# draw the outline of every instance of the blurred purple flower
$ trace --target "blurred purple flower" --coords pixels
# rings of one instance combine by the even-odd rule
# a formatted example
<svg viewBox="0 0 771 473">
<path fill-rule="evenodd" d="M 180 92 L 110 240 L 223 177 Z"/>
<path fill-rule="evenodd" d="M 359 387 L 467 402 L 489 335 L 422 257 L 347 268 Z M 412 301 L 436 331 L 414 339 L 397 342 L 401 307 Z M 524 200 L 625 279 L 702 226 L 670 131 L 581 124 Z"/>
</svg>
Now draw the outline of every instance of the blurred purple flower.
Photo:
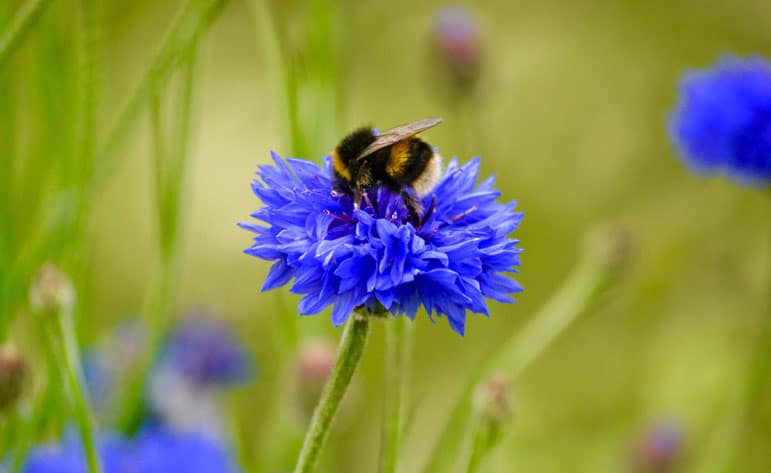
<svg viewBox="0 0 771 473">
<path fill-rule="evenodd" d="M 177 433 L 161 430 L 150 430 L 142 432 L 132 441 L 113 436 L 101 436 L 98 442 L 98 448 L 104 473 L 235 473 L 239 471 L 232 460 L 224 445 L 212 438 L 199 433 Z M 84 473 L 88 471 L 78 438 L 74 435 L 68 435 L 62 444 L 57 446 L 52 445 L 39 447 L 29 453 L 22 469 L 22 473 Z"/>
<path fill-rule="evenodd" d="M 138 368 L 146 348 L 143 330 L 136 319 L 127 319 L 118 324 L 101 343 L 90 349 L 84 355 L 83 364 L 85 379 L 91 400 L 97 409 L 112 410 L 117 391 L 125 378 L 129 376 Z"/>
<path fill-rule="evenodd" d="M 296 405 L 305 418 L 309 419 L 321 395 L 329 375 L 332 371 L 336 360 L 336 348 L 334 344 L 326 340 L 318 339 L 304 342 L 301 346 L 296 360 L 294 386 L 293 391 Z"/>
<path fill-rule="evenodd" d="M 193 313 L 182 319 L 170 333 L 160 355 L 154 364 L 145 397 L 150 418 L 160 424 L 190 431 L 201 430 L 214 434 L 220 433 L 220 399 L 222 390 L 249 381 L 255 377 L 256 369 L 246 347 L 239 342 L 227 326 L 202 314 Z M 89 351 L 84 360 L 85 378 L 100 421 L 110 422 L 118 411 L 115 404 L 122 401 L 120 390 L 124 383 L 139 368 L 146 345 L 146 335 L 135 318 L 121 323 L 104 341 Z"/>
<path fill-rule="evenodd" d="M 256 370 L 245 346 L 241 344 L 227 326 L 213 319 L 194 314 L 188 316 L 179 323 L 170 334 L 159 360 L 154 368 L 147 395 L 152 415 L 160 424 L 188 431 L 204 431 L 214 436 L 222 433 L 222 415 L 219 402 L 224 389 L 253 380 Z"/>
<path fill-rule="evenodd" d="M 434 17 L 433 34 L 434 49 L 442 66 L 446 68 L 449 76 L 455 80 L 458 85 L 471 85 L 477 77 L 481 63 L 482 50 L 480 36 L 477 23 L 469 9 L 458 5 L 448 5 L 439 10 Z"/>
<path fill-rule="evenodd" d="M 405 314 L 413 319 L 422 304 L 431 318 L 434 313 L 447 316 L 452 329 L 462 335 L 465 328 L 466 311 L 488 314 L 486 298 L 512 303 L 511 294 L 522 290 L 518 282 L 505 275 L 516 272 L 520 262 L 518 240 L 507 238 L 518 226 L 524 214 L 514 212 L 515 202 L 498 203 L 499 192 L 493 188 L 494 179 L 490 178 L 476 186 L 480 160 L 476 158 L 462 167 L 453 159 L 437 186 L 420 202 L 425 211 L 423 222 L 414 227 L 401 196 L 381 187 L 370 190 L 365 201 L 377 203 L 354 209 L 351 197 L 334 191 L 331 157 L 327 157 L 322 167 L 307 161 L 292 159 L 283 160 L 273 153 L 275 166 L 260 166 L 252 189 L 265 205 L 251 215 L 269 226 L 241 222 L 241 227 L 256 233 L 253 245 L 244 251 L 258 258 L 275 261 L 263 286 L 263 290 L 279 287 L 294 279 L 290 291 L 303 295 L 298 307 L 301 314 L 315 314 L 332 305 L 332 322 L 336 326 L 343 324 L 355 308 L 363 307 L 372 312 L 389 311 L 392 315 Z"/>
<path fill-rule="evenodd" d="M 672 471 L 683 455 L 684 434 L 682 425 L 678 422 L 671 420 L 667 420 L 658 423 L 644 433 L 635 449 L 634 459 L 635 471 L 642 473 L 662 473 Z"/>
<path fill-rule="evenodd" d="M 160 365 L 169 365 L 194 384 L 205 386 L 214 386 L 227 387 L 250 380 L 254 374 L 254 368 L 246 349 L 235 337 L 228 327 L 212 319 L 197 315 L 193 315 L 182 320 L 170 335 L 160 361 Z"/>
<path fill-rule="evenodd" d="M 724 173 L 743 183 L 764 186 L 771 184 L 771 63 L 760 57 L 741 58 L 729 56 L 721 58 L 712 69 L 687 73 L 680 84 L 680 99 L 669 121 L 670 133 L 683 159 L 690 168 L 702 173 Z"/>
</svg>

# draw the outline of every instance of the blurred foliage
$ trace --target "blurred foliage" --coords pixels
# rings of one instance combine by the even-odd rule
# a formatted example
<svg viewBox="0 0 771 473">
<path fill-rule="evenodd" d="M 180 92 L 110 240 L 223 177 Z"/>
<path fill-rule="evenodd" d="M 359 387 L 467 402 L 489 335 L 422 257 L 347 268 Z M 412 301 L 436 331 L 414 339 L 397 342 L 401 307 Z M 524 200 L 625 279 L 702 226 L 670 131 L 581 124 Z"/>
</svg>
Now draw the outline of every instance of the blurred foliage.
<svg viewBox="0 0 771 473">
<path fill-rule="evenodd" d="M 689 67 L 703 66 L 723 52 L 771 56 L 771 18 L 766 0 L 683 0 L 481 1 L 470 4 L 479 21 L 485 61 L 473 92 L 460 103 L 440 85 L 447 79 L 431 60 L 431 25 L 440 2 L 260 1 L 196 2 L 106 1 L 100 5 L 98 67 L 94 124 L 94 162 L 83 162 L 77 132 L 83 97 L 78 47 L 81 31 L 74 0 L 50 1 L 0 71 L 0 336 L 7 329 L 21 351 L 31 356 L 27 408 L 47 405 L 34 436 L 49 439 L 64 408 L 42 388 L 58 380 L 45 370 L 47 354 L 26 303 L 26 291 L 35 269 L 52 259 L 71 272 L 78 288 L 77 332 L 82 344 L 91 344 L 128 315 L 143 312 L 160 264 L 149 99 L 156 80 L 169 80 L 178 65 L 175 52 L 209 25 L 198 52 L 186 180 L 180 204 L 179 272 L 169 310 L 176 315 L 194 306 L 213 309 L 240 332 L 264 368 L 259 382 L 234 392 L 228 402 L 242 460 L 258 472 L 290 466 L 305 425 L 282 393 L 290 389 L 298 337 L 340 337 L 325 315 L 300 319 L 293 310 L 297 299 L 286 291 L 258 292 L 268 266 L 242 254 L 250 236 L 234 225 L 260 205 L 248 189 L 256 165 L 269 162 L 269 150 L 317 160 L 332 149 L 342 133 L 363 123 L 386 127 L 426 116 L 444 116 L 445 124 L 425 134 L 446 158 L 483 156 L 482 174 L 496 174 L 504 199 L 518 199 L 526 217 L 516 235 L 526 249 L 520 280 L 527 289 L 516 306 L 494 305 L 490 318 L 471 318 L 464 339 L 420 316 L 415 322 L 403 472 L 420 472 L 453 407 L 480 363 L 516 332 L 559 286 L 579 256 L 581 235 L 601 221 L 620 220 L 635 233 L 640 252 L 627 278 L 514 384 L 516 418 L 480 471 L 571 472 L 626 471 L 637 436 L 656 418 L 676 418 L 685 432 L 683 472 L 707 471 L 701 459 L 715 447 L 716 429 L 735 408 L 736 387 L 742 383 L 758 317 L 771 313 L 769 196 L 721 179 L 692 177 L 673 154 L 664 127 L 679 75 Z M 328 472 L 376 471 L 383 387 L 383 327 L 376 323 L 359 378 L 321 460 Z M 767 395 L 743 435 L 737 472 L 771 472 L 771 395 Z M 0 2 L 0 31 L 5 30 L 22 1 Z M 177 117 L 178 108 L 170 104 L 166 116 Z"/>
</svg>

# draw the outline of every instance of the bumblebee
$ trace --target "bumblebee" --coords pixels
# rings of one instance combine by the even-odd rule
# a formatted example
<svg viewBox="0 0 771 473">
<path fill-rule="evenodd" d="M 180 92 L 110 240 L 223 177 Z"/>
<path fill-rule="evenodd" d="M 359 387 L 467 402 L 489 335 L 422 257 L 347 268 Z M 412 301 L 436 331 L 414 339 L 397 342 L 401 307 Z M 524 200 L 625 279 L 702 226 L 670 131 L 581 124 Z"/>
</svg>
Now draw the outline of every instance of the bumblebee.
<svg viewBox="0 0 771 473">
<path fill-rule="evenodd" d="M 442 123 L 442 118 L 428 118 L 387 130 L 377 134 L 372 127 L 362 127 L 347 135 L 332 152 L 333 168 L 338 188 L 351 196 L 355 207 L 359 208 L 362 198 L 368 200 L 367 191 L 374 187 L 382 185 L 396 192 L 400 193 L 413 221 L 418 221 L 422 210 L 416 198 L 425 196 L 436 184 L 441 176 L 441 158 L 430 145 L 418 137 L 419 133 Z"/>
</svg>

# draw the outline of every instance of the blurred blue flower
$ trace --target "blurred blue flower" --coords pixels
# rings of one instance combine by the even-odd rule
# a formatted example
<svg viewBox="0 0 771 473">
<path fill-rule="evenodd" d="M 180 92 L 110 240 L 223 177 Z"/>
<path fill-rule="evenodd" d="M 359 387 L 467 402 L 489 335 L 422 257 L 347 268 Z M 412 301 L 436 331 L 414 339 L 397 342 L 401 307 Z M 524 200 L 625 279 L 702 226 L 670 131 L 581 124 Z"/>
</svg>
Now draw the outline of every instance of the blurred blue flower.
<svg viewBox="0 0 771 473">
<path fill-rule="evenodd" d="M 83 366 L 85 379 L 92 403 L 100 416 L 104 415 L 108 417 L 116 410 L 113 404 L 124 380 L 139 368 L 146 345 L 144 332 L 137 319 L 130 318 L 122 321 L 98 345 L 91 347 L 83 356 Z"/>
<path fill-rule="evenodd" d="M 204 386 L 216 386 L 227 387 L 250 380 L 254 374 L 254 368 L 247 350 L 234 336 L 227 326 L 215 320 L 198 315 L 191 315 L 182 320 L 172 332 L 165 347 L 160 363 L 170 365 L 192 383 Z"/>
<path fill-rule="evenodd" d="M 211 437 L 198 433 L 179 433 L 161 430 L 144 432 L 136 439 L 134 449 L 136 458 L 141 461 L 141 468 L 137 468 L 136 473 L 224 473 L 237 472 L 238 470 L 224 446 Z M 129 460 L 130 465 L 135 464 Z"/>
<path fill-rule="evenodd" d="M 234 473 L 238 471 L 224 445 L 205 435 L 196 433 L 177 433 L 160 430 L 150 430 L 141 433 L 131 441 L 115 437 L 104 437 L 100 439 L 98 447 L 104 473 Z M 22 469 L 22 473 L 84 473 L 88 471 L 79 441 L 75 435 L 68 435 L 60 446 L 45 446 L 35 449 L 29 453 Z"/>
<path fill-rule="evenodd" d="M 720 59 L 712 69 L 704 71 L 696 71 L 686 74 L 680 85 L 680 100 L 670 118 L 670 133 L 687 165 L 698 172 L 707 173 L 724 173 L 743 183 L 763 186 L 771 183 L 771 63 L 764 59 L 756 57 L 746 59 L 731 56 Z"/>
<path fill-rule="evenodd" d="M 256 367 L 246 347 L 240 343 L 226 325 L 209 315 L 195 312 L 186 315 L 171 331 L 160 354 L 155 361 L 145 396 L 147 421 L 184 430 L 199 430 L 219 434 L 222 415 L 219 407 L 222 390 L 251 380 L 255 377 Z M 121 387 L 140 367 L 146 344 L 146 334 L 136 319 L 130 319 L 121 323 L 98 345 L 90 349 L 84 359 L 84 374 L 98 419 L 109 424 L 118 412 L 117 405 L 123 401 Z"/>
<path fill-rule="evenodd" d="M 29 452 L 21 469 L 22 473 L 86 473 L 88 469 L 78 436 L 71 432 L 65 436 L 61 445 L 47 445 L 36 448 Z M 104 473 L 117 473 L 125 471 L 137 471 L 124 469 L 123 465 L 128 461 L 128 445 L 124 440 L 110 436 L 99 438 L 97 446 Z"/>
<path fill-rule="evenodd" d="M 191 314 L 182 320 L 172 331 L 154 368 L 148 389 L 147 398 L 151 418 L 160 425 L 164 425 L 187 431 L 204 431 L 213 435 L 220 435 L 222 430 L 221 395 L 224 389 L 253 380 L 256 370 L 245 346 L 240 343 L 225 324 L 201 314 Z"/>
<path fill-rule="evenodd" d="M 501 193 L 493 188 L 494 179 L 490 178 L 475 187 L 480 163 L 477 158 L 461 167 L 453 160 L 432 192 L 420 201 L 425 210 L 423 221 L 416 227 L 411 223 L 401 196 L 381 187 L 370 190 L 367 197 L 372 204 L 355 210 L 351 198 L 334 190 L 331 158 L 327 157 L 321 168 L 308 161 L 292 159 L 283 160 L 273 153 L 275 166 L 260 166 L 252 189 L 265 205 L 251 216 L 267 224 L 241 223 L 241 227 L 256 233 L 253 245 L 244 251 L 259 258 L 275 261 L 263 286 L 263 290 L 279 287 L 294 279 L 290 291 L 303 296 L 299 304 L 300 314 L 315 314 L 332 305 L 332 321 L 335 326 L 343 324 L 355 308 L 364 306 L 371 312 L 386 310 L 395 315 L 402 313 L 414 318 L 421 304 L 432 318 L 434 313 L 447 315 L 452 330 L 463 335 L 466 311 L 488 314 L 486 297 L 502 302 L 514 302 L 510 294 L 522 291 L 518 282 L 504 274 L 516 272 L 520 262 L 518 240 L 507 238 L 519 225 L 523 214 L 514 212 L 515 202 L 504 204 L 496 202 Z"/>
</svg>

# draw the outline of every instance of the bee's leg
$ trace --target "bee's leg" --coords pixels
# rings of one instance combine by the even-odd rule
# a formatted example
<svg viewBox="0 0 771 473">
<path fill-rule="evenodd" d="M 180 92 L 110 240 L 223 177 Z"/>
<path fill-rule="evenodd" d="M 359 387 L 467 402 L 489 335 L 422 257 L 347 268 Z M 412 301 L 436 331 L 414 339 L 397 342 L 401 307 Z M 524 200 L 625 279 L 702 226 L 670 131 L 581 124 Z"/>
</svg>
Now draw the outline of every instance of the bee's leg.
<svg viewBox="0 0 771 473">
<path fill-rule="evenodd" d="M 358 189 L 354 189 L 352 195 L 353 193 L 352 200 L 354 208 L 354 209 L 358 209 L 360 206 L 361 197 L 361 193 Z"/>
<path fill-rule="evenodd" d="M 361 195 L 365 203 L 371 208 L 372 208 L 375 213 L 377 213 L 377 210 L 373 204 L 373 202 L 370 198 L 368 191 L 364 191 Z"/>
<path fill-rule="evenodd" d="M 436 198 L 435 194 L 432 198 L 432 200 L 431 204 L 429 207 L 423 215 L 420 221 L 420 226 L 422 226 L 426 223 L 433 213 L 435 209 L 436 203 Z"/>
<path fill-rule="evenodd" d="M 379 208 L 378 196 L 378 192 L 376 191 L 375 191 L 370 199 L 369 203 L 374 211 L 375 215 L 380 215 Z"/>
<path fill-rule="evenodd" d="M 422 213 L 422 209 L 420 205 L 414 196 L 406 190 L 402 189 L 400 193 L 403 201 L 409 213 L 409 222 L 413 224 L 416 228 L 420 225 L 421 219 L 420 214 Z"/>
</svg>

